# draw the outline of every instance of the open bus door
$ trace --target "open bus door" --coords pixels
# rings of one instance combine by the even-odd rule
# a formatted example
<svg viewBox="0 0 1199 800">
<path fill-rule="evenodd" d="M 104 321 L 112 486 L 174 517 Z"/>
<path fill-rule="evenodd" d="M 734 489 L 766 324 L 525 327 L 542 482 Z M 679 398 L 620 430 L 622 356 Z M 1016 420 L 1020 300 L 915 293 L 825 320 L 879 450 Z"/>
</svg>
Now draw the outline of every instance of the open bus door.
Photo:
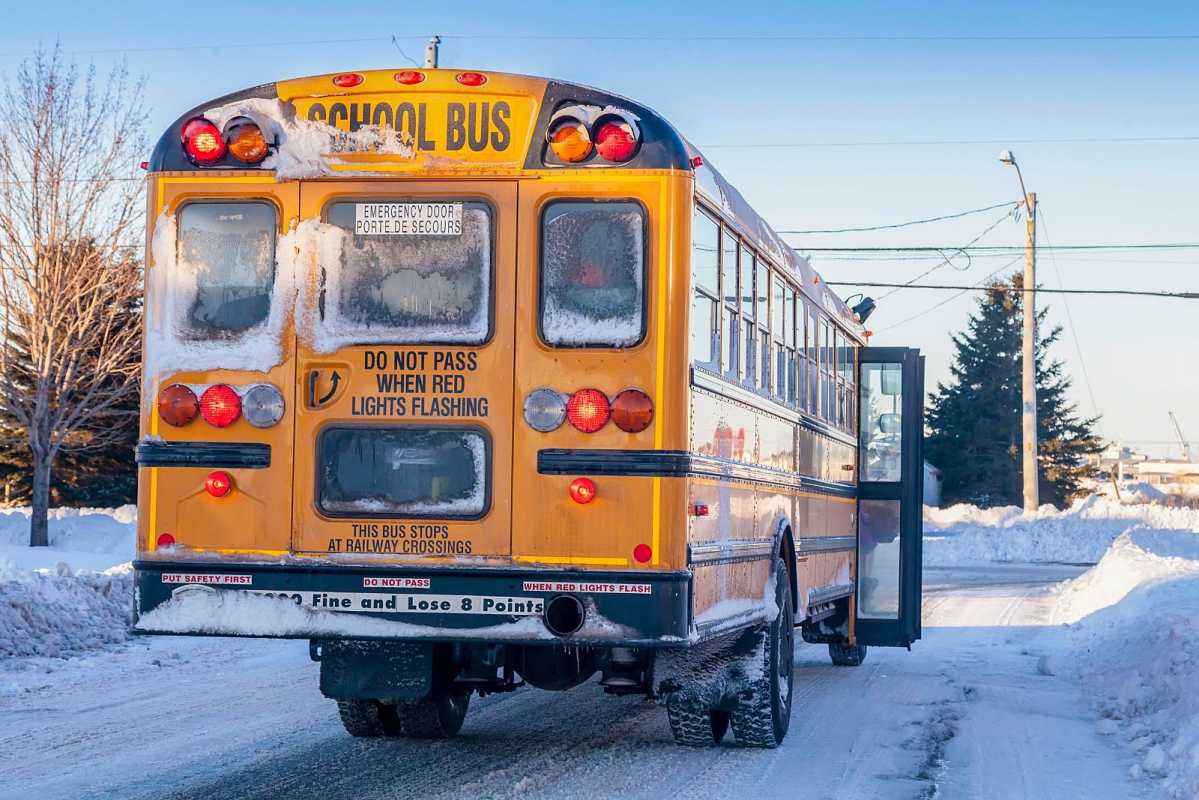
<svg viewBox="0 0 1199 800">
<path fill-rule="evenodd" d="M 859 404 L 858 547 L 857 592 L 854 605 L 856 642 L 864 645 L 906 647 L 921 637 L 923 466 L 923 431 L 924 359 L 916 349 L 868 347 L 859 350 Z"/>
</svg>

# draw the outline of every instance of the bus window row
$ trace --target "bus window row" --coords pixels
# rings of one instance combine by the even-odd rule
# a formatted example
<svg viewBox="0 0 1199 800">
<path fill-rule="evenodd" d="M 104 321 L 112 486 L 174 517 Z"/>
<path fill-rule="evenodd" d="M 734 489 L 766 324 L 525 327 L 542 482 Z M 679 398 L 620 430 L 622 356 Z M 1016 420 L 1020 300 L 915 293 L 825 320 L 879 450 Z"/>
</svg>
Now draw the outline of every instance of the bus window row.
<svg viewBox="0 0 1199 800">
<path fill-rule="evenodd" d="M 855 428 L 855 351 L 853 341 L 798 290 L 789 278 L 697 204 L 693 215 L 692 252 L 691 363 L 721 376 L 726 380 L 809 415 L 850 434 Z"/>
</svg>

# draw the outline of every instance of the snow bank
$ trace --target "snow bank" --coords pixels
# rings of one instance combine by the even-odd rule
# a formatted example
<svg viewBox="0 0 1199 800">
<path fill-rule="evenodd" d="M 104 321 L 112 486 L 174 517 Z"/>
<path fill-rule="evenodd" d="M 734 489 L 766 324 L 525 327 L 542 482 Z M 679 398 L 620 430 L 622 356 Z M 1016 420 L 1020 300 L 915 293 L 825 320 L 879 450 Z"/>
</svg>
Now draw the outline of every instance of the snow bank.
<svg viewBox="0 0 1199 800">
<path fill-rule="evenodd" d="M 60 658 L 125 641 L 132 618 L 132 560 L 136 534 L 136 507 L 131 505 L 113 509 L 52 509 L 49 513 L 49 547 L 29 548 L 29 508 L 0 511 L 0 659 L 31 656 Z"/>
<path fill-rule="evenodd" d="M 1199 510 L 1168 507 L 1150 502 L 1122 503 L 1111 497 L 1093 495 L 1077 501 L 1067 510 L 1059 510 L 1047 505 L 1030 514 L 1014 506 L 984 509 L 962 504 L 943 509 L 926 507 L 924 521 L 924 563 L 933 567 L 984 562 L 1042 562 L 1093 563 L 1098 561 L 1121 534 L 1137 526 L 1160 529 L 1199 531 Z"/>
<path fill-rule="evenodd" d="M 1199 694 L 1193 690 L 1199 683 L 1199 538 L 1193 530 L 1161 530 L 1139 525 L 1120 535 L 1095 567 L 1060 589 L 1053 620 L 1068 623 L 1058 652 L 1050 656 L 1069 666 L 1096 702 L 1099 716 L 1095 729 L 1101 734 L 1115 737 L 1136 753 L 1138 763 L 1131 768 L 1131 774 L 1158 783 L 1171 798 L 1199 797 Z"/>
</svg>

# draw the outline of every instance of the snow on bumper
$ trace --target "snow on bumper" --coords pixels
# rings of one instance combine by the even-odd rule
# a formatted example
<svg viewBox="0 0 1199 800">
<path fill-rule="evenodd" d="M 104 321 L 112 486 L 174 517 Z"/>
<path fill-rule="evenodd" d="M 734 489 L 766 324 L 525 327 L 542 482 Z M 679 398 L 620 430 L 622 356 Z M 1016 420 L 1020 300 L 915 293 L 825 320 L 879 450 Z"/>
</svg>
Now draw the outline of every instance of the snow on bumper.
<svg viewBox="0 0 1199 800">
<path fill-rule="evenodd" d="M 679 646 L 687 641 L 690 577 L 685 573 L 601 573 L 521 569 L 314 567 L 135 561 L 137 618 L 133 630 L 138 633 L 297 638 L 349 638 L 526 643 L 569 642 L 632 646 Z M 564 594 L 579 598 L 586 612 L 583 628 L 568 636 L 556 636 L 544 626 L 544 608 L 551 599 Z"/>
</svg>

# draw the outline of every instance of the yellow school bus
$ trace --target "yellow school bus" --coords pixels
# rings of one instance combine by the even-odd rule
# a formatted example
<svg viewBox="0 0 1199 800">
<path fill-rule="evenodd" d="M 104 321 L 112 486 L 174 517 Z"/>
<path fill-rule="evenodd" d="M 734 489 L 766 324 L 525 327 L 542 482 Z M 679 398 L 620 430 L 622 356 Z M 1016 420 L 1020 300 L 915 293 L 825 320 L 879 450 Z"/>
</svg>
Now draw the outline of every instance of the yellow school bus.
<svg viewBox="0 0 1199 800">
<path fill-rule="evenodd" d="M 651 695 L 665 706 L 676 741 L 693 746 L 718 744 L 730 727 L 741 745 L 774 747 L 783 740 L 791 713 L 794 632 L 827 646 L 834 664 L 859 665 L 868 645 L 909 646 L 920 634 L 921 359 L 914 349 L 866 347 L 871 299 L 849 307 L 778 237 L 702 154 L 652 109 L 626 98 L 562 81 L 482 71 L 407 68 L 323 75 L 268 84 L 207 102 L 182 115 L 161 137 L 149 162 L 144 375 L 139 466 L 136 630 L 143 633 L 302 638 L 320 667 L 320 686 L 353 736 L 451 737 L 462 725 L 471 697 L 523 686 L 562 691 L 595 678 L 607 693 Z"/>
</svg>

